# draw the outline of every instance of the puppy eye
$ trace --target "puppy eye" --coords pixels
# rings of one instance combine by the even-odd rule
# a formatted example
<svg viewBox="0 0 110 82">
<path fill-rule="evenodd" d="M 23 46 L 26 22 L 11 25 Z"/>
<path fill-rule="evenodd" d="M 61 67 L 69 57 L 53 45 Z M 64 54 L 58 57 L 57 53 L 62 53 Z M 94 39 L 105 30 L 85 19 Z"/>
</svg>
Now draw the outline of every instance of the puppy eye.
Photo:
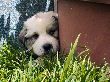
<svg viewBox="0 0 110 82">
<path fill-rule="evenodd" d="M 29 38 L 26 37 L 23 39 L 27 40 Z"/>
<path fill-rule="evenodd" d="M 55 31 L 55 30 L 52 30 L 48 32 L 50 33 L 48 34 L 53 35 Z"/>
<path fill-rule="evenodd" d="M 39 36 L 38 34 L 34 34 L 33 36 L 36 40 Z"/>
</svg>

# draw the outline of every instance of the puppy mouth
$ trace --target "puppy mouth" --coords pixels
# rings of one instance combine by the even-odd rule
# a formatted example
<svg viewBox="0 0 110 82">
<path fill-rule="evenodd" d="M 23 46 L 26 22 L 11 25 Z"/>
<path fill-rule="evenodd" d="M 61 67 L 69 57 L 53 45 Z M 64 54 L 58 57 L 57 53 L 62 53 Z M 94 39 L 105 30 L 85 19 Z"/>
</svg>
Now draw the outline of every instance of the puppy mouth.
<svg viewBox="0 0 110 82">
<path fill-rule="evenodd" d="M 52 49 L 53 50 L 49 50 L 45 52 L 44 52 L 40 55 L 37 54 L 33 52 L 33 56 L 31 56 L 35 59 L 37 59 L 39 57 L 45 57 L 54 56 L 55 54 L 54 50 Z"/>
<path fill-rule="evenodd" d="M 49 50 L 43 53 L 45 54 L 42 55 L 46 56 L 49 55 L 50 56 L 54 54 L 53 50 Z"/>
</svg>

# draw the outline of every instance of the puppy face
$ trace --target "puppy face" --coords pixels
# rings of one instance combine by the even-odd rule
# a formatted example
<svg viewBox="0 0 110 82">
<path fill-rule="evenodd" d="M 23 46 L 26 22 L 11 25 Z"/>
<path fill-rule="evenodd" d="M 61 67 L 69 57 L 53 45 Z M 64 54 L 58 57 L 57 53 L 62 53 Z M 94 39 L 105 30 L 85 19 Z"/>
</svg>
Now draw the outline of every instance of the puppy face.
<svg viewBox="0 0 110 82">
<path fill-rule="evenodd" d="M 56 53 L 56 50 L 57 52 L 59 48 L 58 33 L 58 21 L 56 17 L 55 17 L 53 12 L 51 11 L 49 12 L 41 12 L 33 16 L 26 21 L 24 22 L 24 26 L 20 34 L 19 33 L 19 38 L 23 43 L 29 50 L 33 48 L 34 53 L 39 56 L 46 55 L 44 54 L 54 53 L 52 54 Z"/>
</svg>

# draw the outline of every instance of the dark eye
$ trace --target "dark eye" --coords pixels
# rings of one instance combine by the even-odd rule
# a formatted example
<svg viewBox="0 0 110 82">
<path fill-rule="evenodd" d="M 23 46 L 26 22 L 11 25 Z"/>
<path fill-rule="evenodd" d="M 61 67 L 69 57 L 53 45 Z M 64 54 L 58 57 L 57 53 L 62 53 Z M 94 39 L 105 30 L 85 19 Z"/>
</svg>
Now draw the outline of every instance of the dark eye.
<svg viewBox="0 0 110 82">
<path fill-rule="evenodd" d="M 25 42 L 28 38 L 26 37 L 24 38 Z"/>
<path fill-rule="evenodd" d="M 48 32 L 50 33 L 48 34 L 53 35 L 55 31 L 55 30 L 52 30 Z"/>
<path fill-rule="evenodd" d="M 36 40 L 39 36 L 38 34 L 34 34 L 33 36 Z"/>
</svg>

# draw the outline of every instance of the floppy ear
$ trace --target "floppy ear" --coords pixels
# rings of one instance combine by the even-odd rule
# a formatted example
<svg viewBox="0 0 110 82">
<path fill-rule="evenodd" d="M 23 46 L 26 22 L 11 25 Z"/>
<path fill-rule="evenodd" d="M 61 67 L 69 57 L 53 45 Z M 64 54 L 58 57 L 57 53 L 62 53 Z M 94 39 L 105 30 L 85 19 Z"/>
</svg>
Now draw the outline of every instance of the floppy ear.
<svg viewBox="0 0 110 82">
<path fill-rule="evenodd" d="M 55 13 L 54 11 L 53 16 L 57 18 L 58 18 L 58 13 Z"/>
<path fill-rule="evenodd" d="M 51 17 L 55 17 L 54 18 L 57 24 L 58 22 L 58 13 L 53 12 L 53 16 Z"/>
<path fill-rule="evenodd" d="M 24 26 L 19 35 L 19 39 L 24 45 L 25 40 L 25 36 L 27 32 L 27 30 L 25 26 Z"/>
</svg>

